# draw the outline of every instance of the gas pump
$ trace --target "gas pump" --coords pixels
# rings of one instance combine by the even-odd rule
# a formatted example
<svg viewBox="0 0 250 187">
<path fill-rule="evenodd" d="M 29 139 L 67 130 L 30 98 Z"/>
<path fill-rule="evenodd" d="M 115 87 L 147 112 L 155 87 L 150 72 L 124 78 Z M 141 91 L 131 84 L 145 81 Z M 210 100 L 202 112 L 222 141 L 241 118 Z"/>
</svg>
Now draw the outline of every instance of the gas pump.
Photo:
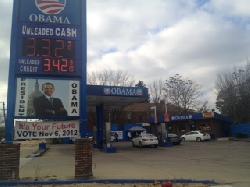
<svg viewBox="0 0 250 187">
<path fill-rule="evenodd" d="M 116 152 L 116 148 L 112 146 L 111 139 L 111 124 L 110 122 L 106 122 L 105 124 L 104 139 L 105 137 L 104 145 L 105 143 L 104 147 L 104 151 L 108 153 L 114 153 Z"/>
</svg>

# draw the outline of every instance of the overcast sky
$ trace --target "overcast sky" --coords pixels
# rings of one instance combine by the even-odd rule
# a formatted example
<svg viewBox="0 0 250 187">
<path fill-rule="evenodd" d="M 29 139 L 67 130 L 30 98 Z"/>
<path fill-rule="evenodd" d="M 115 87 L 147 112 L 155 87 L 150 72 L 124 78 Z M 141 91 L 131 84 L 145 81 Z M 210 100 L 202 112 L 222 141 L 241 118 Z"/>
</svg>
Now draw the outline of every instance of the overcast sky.
<svg viewBox="0 0 250 187">
<path fill-rule="evenodd" d="M 129 72 L 135 79 L 144 81 L 147 85 L 154 80 L 165 80 L 169 77 L 177 73 L 200 84 L 205 92 L 204 100 L 208 99 L 212 107 L 216 98 L 215 83 L 217 74 L 221 72 L 229 71 L 235 66 L 244 64 L 249 56 L 250 48 L 250 0 L 87 0 L 88 62 L 88 72 L 105 69 L 122 70 Z M 11 26 L 12 0 L 0 0 L 0 47 L 1 51 L 0 56 L 0 101 L 6 101 L 9 57 L 10 33 Z"/>
</svg>

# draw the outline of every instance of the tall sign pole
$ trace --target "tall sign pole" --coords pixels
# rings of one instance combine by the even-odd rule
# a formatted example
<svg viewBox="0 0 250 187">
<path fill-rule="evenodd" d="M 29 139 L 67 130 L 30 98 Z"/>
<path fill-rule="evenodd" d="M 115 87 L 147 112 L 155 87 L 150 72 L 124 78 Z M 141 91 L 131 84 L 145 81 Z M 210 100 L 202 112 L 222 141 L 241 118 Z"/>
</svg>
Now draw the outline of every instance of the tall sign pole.
<svg viewBox="0 0 250 187">
<path fill-rule="evenodd" d="M 6 136 L 7 143 L 12 143 L 17 133 L 21 139 L 26 135 L 25 128 L 37 135 L 37 137 L 27 137 L 30 138 L 38 138 L 44 135 L 39 130 L 40 128 L 33 127 L 28 124 L 24 124 L 19 121 L 18 126 L 14 128 L 15 121 L 19 119 L 40 119 L 40 121 L 52 121 L 64 127 L 79 127 L 77 132 L 68 130 L 70 132 L 57 131 L 58 127 L 52 126 L 46 122 L 47 127 L 53 135 L 53 137 L 84 137 L 87 128 L 86 69 L 87 58 L 86 53 L 86 0 L 14 0 L 11 41 L 11 50 L 9 74 L 8 88 Z M 18 128 L 18 132 L 14 131 Z"/>
</svg>

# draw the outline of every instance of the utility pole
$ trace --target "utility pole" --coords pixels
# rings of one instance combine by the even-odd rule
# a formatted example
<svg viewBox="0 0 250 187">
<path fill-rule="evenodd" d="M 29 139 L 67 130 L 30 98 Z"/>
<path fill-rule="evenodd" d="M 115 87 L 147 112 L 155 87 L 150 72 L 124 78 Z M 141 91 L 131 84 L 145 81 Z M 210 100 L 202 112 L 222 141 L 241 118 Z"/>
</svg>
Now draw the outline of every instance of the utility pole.
<svg viewBox="0 0 250 187">
<path fill-rule="evenodd" d="M 4 119 L 4 125 L 6 122 L 6 115 L 5 111 L 6 113 L 5 108 L 5 103 L 3 102 L 0 102 L 1 103 L 2 103 L 2 107 L 0 108 L 0 112 L 2 109 L 2 114 L 0 114 L 4 116 L 0 116 L 1 117 L 5 118 Z"/>
<path fill-rule="evenodd" d="M 171 142 L 169 138 L 169 131 L 168 124 L 170 119 L 169 118 L 168 109 L 167 105 L 168 103 L 168 99 L 167 94 L 164 99 L 165 109 L 164 119 L 166 132 L 166 144 L 167 146 L 171 146 L 172 143 Z"/>
</svg>

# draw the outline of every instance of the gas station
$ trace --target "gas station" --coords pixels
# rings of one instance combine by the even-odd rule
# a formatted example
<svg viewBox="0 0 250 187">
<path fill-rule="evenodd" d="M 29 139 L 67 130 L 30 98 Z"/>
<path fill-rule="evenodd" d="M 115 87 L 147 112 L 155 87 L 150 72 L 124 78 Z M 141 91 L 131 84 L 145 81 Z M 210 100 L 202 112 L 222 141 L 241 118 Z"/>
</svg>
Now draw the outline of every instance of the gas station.
<svg viewBox="0 0 250 187">
<path fill-rule="evenodd" d="M 161 140 L 161 147 L 157 149 L 126 149 L 125 154 L 105 154 L 118 152 L 111 140 L 112 126 L 111 111 L 120 110 L 135 103 L 147 103 L 149 96 L 148 89 L 144 87 L 130 87 L 106 85 L 87 85 L 87 37 L 86 0 L 13 0 L 13 7 L 11 35 L 7 103 L 8 108 L 5 129 L 5 142 L 0 143 L 0 186 L 57 184 L 98 183 L 107 184 L 111 183 L 115 185 L 128 183 L 133 185 L 143 183 L 150 183 L 155 186 L 169 183 L 172 187 L 172 182 L 165 183 L 165 179 L 170 179 L 177 183 L 176 178 L 181 177 L 181 181 L 193 183 L 195 179 L 206 179 L 205 184 L 218 184 L 209 180 L 208 176 L 219 181 L 227 181 L 224 177 L 238 181 L 247 179 L 249 170 L 244 170 L 246 165 L 245 161 L 248 157 L 240 153 L 244 153 L 248 150 L 244 143 L 240 144 L 240 149 L 230 149 L 232 143 L 228 142 L 225 147 L 219 141 L 214 149 L 212 144 L 206 143 L 208 151 L 201 144 L 185 144 L 188 146 L 178 147 L 171 152 L 163 147 L 171 146 L 168 141 L 169 125 L 166 131 L 167 106 L 163 102 L 165 110 L 158 113 L 165 114 L 163 120 L 157 120 L 157 108 L 156 103 L 146 109 L 154 111 L 154 118 L 152 122 L 157 134 L 156 141 Z M 171 128 L 181 131 L 198 127 L 206 128 L 215 126 L 221 122 L 228 122 L 220 116 L 214 113 L 204 115 L 172 116 Z M 46 141 L 51 139 L 62 140 L 70 139 L 74 141 L 74 145 L 51 145 L 51 150 L 46 152 Z M 36 141 L 35 147 L 40 149 L 45 153 L 44 158 L 40 153 L 34 156 L 27 153 L 33 149 L 28 143 Z M 89 126 L 88 111 L 95 111 L 94 130 Z M 225 155 L 234 155 L 236 159 L 231 158 L 225 163 Z M 208 167 L 207 171 L 203 176 L 199 169 Z M 28 150 L 21 152 L 22 146 L 27 143 Z M 214 128 L 216 133 L 224 128 Z M 216 174 L 220 170 L 222 177 Z M 240 180 L 234 177 L 239 175 Z M 204 181 L 199 180 L 198 185 Z M 211 154 L 211 159 L 206 155 Z M 125 142 L 128 146 L 131 142 Z M 97 150 L 92 149 L 95 145 Z M 142 140 L 146 138 L 139 136 Z M 223 168 L 228 165 L 232 167 Z M 192 168 L 187 170 L 182 168 Z"/>
<path fill-rule="evenodd" d="M 148 97 L 148 92 L 147 88 L 141 87 L 126 87 L 108 86 L 92 85 L 88 85 L 88 108 L 95 108 L 96 114 L 96 143 L 97 148 L 102 149 L 108 152 L 114 152 L 115 148 L 111 146 L 110 140 L 111 134 L 111 122 L 105 122 L 104 117 L 104 110 L 110 111 L 116 108 L 121 108 L 130 104 L 135 103 L 139 103 L 146 102 Z"/>
</svg>

